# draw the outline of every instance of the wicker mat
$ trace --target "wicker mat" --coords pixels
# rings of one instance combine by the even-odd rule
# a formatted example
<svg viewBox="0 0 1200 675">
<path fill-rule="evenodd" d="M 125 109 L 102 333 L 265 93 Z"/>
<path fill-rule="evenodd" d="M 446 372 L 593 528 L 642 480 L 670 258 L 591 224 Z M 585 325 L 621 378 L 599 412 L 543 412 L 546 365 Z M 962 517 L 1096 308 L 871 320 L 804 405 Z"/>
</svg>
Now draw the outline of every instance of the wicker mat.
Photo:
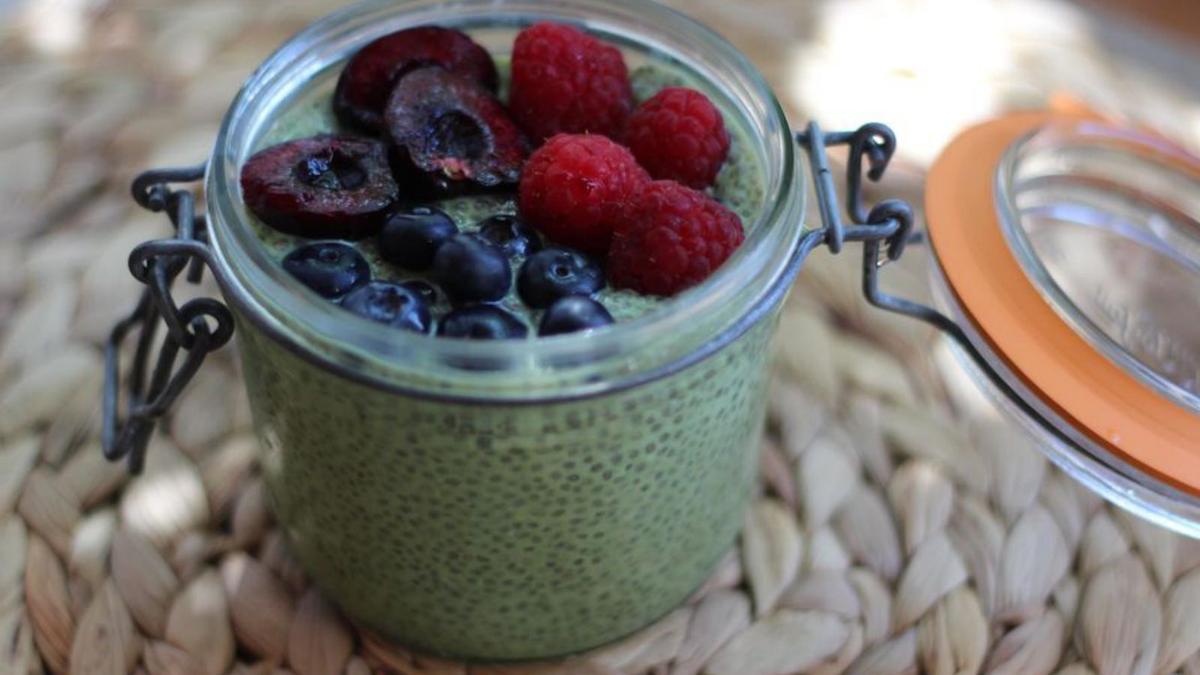
<svg viewBox="0 0 1200 675">
<path fill-rule="evenodd" d="M 138 290 L 124 269 L 132 245 L 165 232 L 161 219 L 135 212 L 126 195 L 131 174 L 145 166 L 192 162 L 206 154 L 218 119 L 239 81 L 266 52 L 329 2 L 128 2 L 33 2 L 0 45 L 0 188 L 4 205 L 0 230 L 0 673 L 243 673 L 630 674 L 768 675 L 790 673 L 1200 674 L 1200 546 L 1112 509 L 1057 471 L 965 382 L 947 352 L 929 333 L 862 308 L 854 261 L 819 257 L 806 270 L 782 322 L 760 490 L 740 544 L 701 593 L 662 622 L 623 642 L 563 663 L 520 667 L 465 666 L 414 655 L 353 628 L 311 586 L 289 555 L 266 507 L 245 400 L 230 348 L 210 359 L 151 450 L 147 474 L 134 481 L 101 459 L 97 439 L 101 338 Z M 891 277 L 915 293 L 924 276 L 900 272 Z"/>
</svg>

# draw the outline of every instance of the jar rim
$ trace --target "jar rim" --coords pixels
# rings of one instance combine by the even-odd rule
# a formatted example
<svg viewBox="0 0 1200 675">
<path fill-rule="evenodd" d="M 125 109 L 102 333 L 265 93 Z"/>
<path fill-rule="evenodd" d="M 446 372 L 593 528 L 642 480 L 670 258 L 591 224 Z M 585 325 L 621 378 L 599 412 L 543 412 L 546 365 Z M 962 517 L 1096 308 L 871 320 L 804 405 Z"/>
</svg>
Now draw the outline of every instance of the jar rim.
<svg viewBox="0 0 1200 675">
<path fill-rule="evenodd" d="M 803 226 L 805 192 L 786 116 L 765 80 L 742 53 L 710 29 L 673 9 L 645 0 L 511 0 L 462 0 L 448 4 L 425 0 L 365 0 L 321 19 L 288 41 L 259 67 L 238 93 L 222 124 L 206 178 L 211 237 L 224 290 L 240 313 L 295 351 L 341 372 L 384 386 L 447 395 L 509 400 L 588 395 L 609 391 L 694 363 L 730 341 L 781 300 L 799 266 L 794 252 Z M 604 37 L 637 45 L 685 66 L 719 86 L 748 130 L 766 182 L 762 203 L 744 244 L 712 277 L 645 315 L 596 332 L 516 341 L 471 342 L 391 330 L 345 312 L 330 303 L 317 304 L 270 259 L 249 230 L 238 182 L 241 161 L 274 106 L 303 89 L 304 76 L 345 59 L 350 48 L 401 27 L 435 22 L 463 26 L 523 25 L 542 18 L 579 23 Z"/>
<path fill-rule="evenodd" d="M 1154 248 L 1168 259 L 1180 258 L 1182 267 L 1200 271 L 1200 223 L 1197 205 L 1174 202 L 1182 193 L 1195 194 L 1200 184 L 1200 160 L 1176 144 L 1146 132 L 1094 120 L 1056 120 L 1039 127 L 1014 142 L 1003 155 L 996 172 L 996 203 L 1001 227 L 1017 261 L 1050 307 L 1094 348 L 1140 381 L 1176 404 L 1200 413 L 1200 365 L 1195 354 L 1186 353 L 1192 342 L 1180 336 L 1158 335 L 1154 342 L 1185 343 L 1182 349 L 1163 356 L 1138 352 L 1136 342 L 1144 331 L 1123 335 L 1097 315 L 1094 298 L 1079 297 L 1081 289 L 1072 281 L 1069 270 L 1058 270 L 1054 260 L 1045 257 L 1057 251 L 1044 245 L 1045 232 L 1059 222 L 1104 233 L 1139 247 Z M 1086 204 L 1064 195 L 1085 190 L 1100 193 L 1103 204 Z M 1166 366 L 1187 367 L 1187 374 L 1166 372 Z M 1063 157 L 1071 153 L 1087 153 L 1087 161 Z M 1052 195 L 1054 204 L 1046 204 L 1035 192 Z M 1113 276 L 1109 283 L 1121 287 L 1123 280 Z M 1162 327 L 1145 327 L 1157 333 Z M 1139 215 L 1149 222 L 1135 221 Z"/>
</svg>

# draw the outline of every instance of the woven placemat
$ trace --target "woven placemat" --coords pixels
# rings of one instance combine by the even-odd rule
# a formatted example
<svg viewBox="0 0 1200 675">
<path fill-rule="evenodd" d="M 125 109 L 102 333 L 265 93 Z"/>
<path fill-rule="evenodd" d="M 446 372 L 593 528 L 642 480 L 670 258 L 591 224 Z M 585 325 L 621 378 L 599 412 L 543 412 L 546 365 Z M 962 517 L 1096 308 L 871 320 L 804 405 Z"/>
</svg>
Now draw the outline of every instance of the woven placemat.
<svg viewBox="0 0 1200 675">
<path fill-rule="evenodd" d="M 529 673 L 766 675 L 788 673 L 1200 674 L 1200 546 L 1116 511 L 1054 469 L 964 381 L 943 345 L 918 326 L 888 318 L 861 305 L 854 261 L 818 256 L 808 266 L 782 320 L 760 488 L 738 548 L 689 604 L 633 638 L 563 663 L 532 666 L 470 667 L 414 655 L 353 628 L 313 589 L 290 557 L 266 506 L 245 399 L 230 348 L 210 359 L 151 450 L 147 474 L 135 480 L 102 460 L 97 443 L 100 339 L 138 291 L 124 269 L 132 245 L 165 232 L 162 219 L 134 211 L 125 187 L 136 169 L 194 161 L 207 153 L 219 118 L 237 85 L 270 48 L 334 2 L 164 2 L 160 0 L 34 2 L 8 25 L 0 49 L 0 219 L 0 673 L 354 673 L 517 675 Z M 919 251 L 888 279 L 915 294 L 924 284 Z M 748 15 L 733 37 L 783 29 Z M 732 18 L 721 3 L 696 3 L 713 23 Z"/>
</svg>

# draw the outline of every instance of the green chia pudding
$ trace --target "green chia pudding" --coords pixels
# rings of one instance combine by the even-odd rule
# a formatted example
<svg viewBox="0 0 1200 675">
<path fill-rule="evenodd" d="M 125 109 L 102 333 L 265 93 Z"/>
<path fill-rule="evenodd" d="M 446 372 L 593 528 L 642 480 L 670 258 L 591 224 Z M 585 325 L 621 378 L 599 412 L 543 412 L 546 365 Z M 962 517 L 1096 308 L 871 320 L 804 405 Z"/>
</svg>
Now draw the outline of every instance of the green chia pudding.
<svg viewBox="0 0 1200 675">
<path fill-rule="evenodd" d="M 745 129 L 738 126 L 726 115 L 731 138 L 729 154 L 710 192 L 716 199 L 739 215 L 743 223 L 750 223 L 763 204 L 762 171 L 752 156 Z M 278 116 L 258 145 L 260 149 L 290 140 L 339 131 L 340 126 L 333 112 L 333 80 L 328 80 L 300 97 Z M 493 215 L 518 213 L 516 203 L 512 194 L 477 194 L 420 203 L 446 211 L 462 232 L 477 232 L 481 221 Z M 704 87 L 682 72 L 662 63 L 645 63 L 629 73 L 636 102 L 643 102 L 665 87 L 674 86 Z M 619 290 L 606 285 L 596 296 L 617 322 L 632 320 L 649 312 L 669 299 L 628 290 Z M 428 275 L 402 270 L 382 259 L 375 238 L 369 237 L 352 243 L 368 261 L 373 279 L 384 281 L 428 280 Z M 251 222 L 272 259 L 277 261 L 311 240 L 275 230 L 254 217 Z M 515 285 L 499 304 L 533 326 L 537 326 L 541 313 L 528 307 L 518 296 Z M 500 97 L 504 99 L 508 78 L 508 62 L 498 59 L 501 82 Z M 443 296 L 431 309 L 437 317 L 450 310 L 449 304 Z M 514 277 L 519 270 L 519 260 L 513 263 Z"/>
<path fill-rule="evenodd" d="M 588 378 L 519 362 L 485 372 L 404 358 L 338 349 L 338 338 L 307 326 L 302 312 L 273 313 L 270 327 L 235 303 L 241 358 L 257 432 L 265 449 L 262 464 L 272 504 L 299 562 L 351 620 L 386 638 L 426 652 L 475 660 L 524 660 L 576 653 L 626 636 L 670 612 L 699 587 L 737 538 L 756 473 L 777 304 L 741 323 L 697 317 L 682 329 L 620 352 Z M 708 194 L 751 225 L 766 206 L 764 162 L 748 122 L 700 79 L 633 46 L 624 50 L 636 102 L 672 84 L 708 91 L 721 108 L 731 141 L 728 156 Z M 249 146 L 256 150 L 341 129 L 331 104 L 340 63 L 326 69 L 285 102 Z M 605 287 L 596 294 L 618 325 L 567 339 L 598 340 L 653 311 L 696 299 L 663 297 Z M 512 190 L 422 202 L 446 211 L 462 231 L 471 232 L 488 216 L 517 213 Z M 385 261 L 373 236 L 347 242 L 365 257 L 374 280 L 403 282 L 428 278 Z M 246 222 L 274 265 L 310 241 L 249 218 Z M 542 314 L 523 303 L 514 287 L 500 303 L 536 332 Z M 379 332 L 436 347 L 457 342 L 373 325 Z M 507 100 L 510 64 L 499 62 L 499 100 Z M 688 360 L 716 340 L 718 331 L 729 331 L 720 346 Z M 434 318 L 451 310 L 443 297 L 433 309 Z M 749 299 L 758 291 L 746 282 L 736 292 Z M 786 203 L 795 217 L 800 197 Z M 654 362 L 662 369 L 638 379 Z M 313 305 L 330 302 L 309 292 Z M 534 342 L 514 344 L 533 353 Z"/>
<path fill-rule="evenodd" d="M 485 660 L 514 660 L 559 656 L 592 648 L 629 634 L 668 613 L 698 587 L 735 542 L 756 474 L 767 386 L 766 361 L 776 320 L 765 320 L 720 353 L 687 370 L 626 391 L 578 401 L 552 401 L 524 406 L 469 404 L 400 396 L 339 378 L 248 330 L 239 338 L 251 406 L 265 452 L 262 463 L 273 505 L 294 553 L 315 581 L 352 619 L 401 644 L 442 655 Z"/>
</svg>

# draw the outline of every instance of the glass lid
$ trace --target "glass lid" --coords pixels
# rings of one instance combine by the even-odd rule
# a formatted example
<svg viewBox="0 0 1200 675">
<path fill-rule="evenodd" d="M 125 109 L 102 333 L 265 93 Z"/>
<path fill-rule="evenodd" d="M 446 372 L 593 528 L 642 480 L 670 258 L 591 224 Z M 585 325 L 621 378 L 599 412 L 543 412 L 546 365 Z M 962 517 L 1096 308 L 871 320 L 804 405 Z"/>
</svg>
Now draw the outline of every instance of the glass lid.
<svg viewBox="0 0 1200 675">
<path fill-rule="evenodd" d="M 1075 120 L 1051 123 L 1021 137 L 1007 149 L 997 170 L 995 192 L 1001 228 L 1016 261 L 1042 297 L 1071 328 L 1111 362 L 1178 405 L 1200 414 L 1200 159 L 1149 133 L 1113 127 L 1100 122 Z"/>
<path fill-rule="evenodd" d="M 1064 466 L 1086 461 L 1122 477 L 1127 490 L 1146 489 L 1171 504 L 1186 502 L 1200 532 L 1200 280 L 1200 160 L 1151 133 L 1112 127 L 1092 115 L 1050 110 L 1016 112 L 972 126 L 953 139 L 930 169 L 925 195 L 926 224 L 940 287 L 971 348 L 1031 417 L 1068 448 L 1050 456 Z"/>
</svg>

